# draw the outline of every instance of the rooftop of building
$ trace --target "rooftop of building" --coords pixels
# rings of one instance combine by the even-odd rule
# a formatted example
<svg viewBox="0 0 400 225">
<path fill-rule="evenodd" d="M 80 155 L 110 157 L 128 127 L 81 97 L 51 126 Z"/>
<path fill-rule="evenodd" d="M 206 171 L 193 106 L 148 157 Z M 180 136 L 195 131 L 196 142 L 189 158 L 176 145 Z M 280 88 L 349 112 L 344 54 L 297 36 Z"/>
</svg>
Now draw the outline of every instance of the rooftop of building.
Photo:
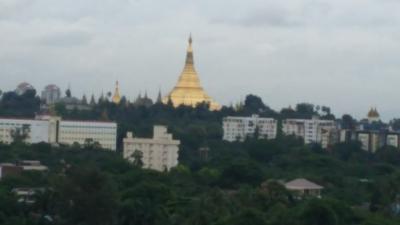
<svg viewBox="0 0 400 225">
<path fill-rule="evenodd" d="M 290 190 L 318 190 L 323 189 L 323 187 L 308 180 L 303 178 L 298 178 L 296 179 L 295 179 L 286 183 L 285 182 L 285 187 Z"/>
<path fill-rule="evenodd" d="M 49 115 L 41 115 L 41 116 L 34 118 L 28 118 L 10 117 L 0 117 L 0 120 L 19 120 L 24 121 L 22 120 L 41 121 L 48 121 L 51 116 Z M 61 119 L 61 121 L 66 122 L 79 122 L 96 123 L 103 123 L 112 124 L 116 124 L 116 122 L 112 121 L 93 120 L 67 120 Z M 45 117 L 48 116 L 50 117 Z"/>
</svg>

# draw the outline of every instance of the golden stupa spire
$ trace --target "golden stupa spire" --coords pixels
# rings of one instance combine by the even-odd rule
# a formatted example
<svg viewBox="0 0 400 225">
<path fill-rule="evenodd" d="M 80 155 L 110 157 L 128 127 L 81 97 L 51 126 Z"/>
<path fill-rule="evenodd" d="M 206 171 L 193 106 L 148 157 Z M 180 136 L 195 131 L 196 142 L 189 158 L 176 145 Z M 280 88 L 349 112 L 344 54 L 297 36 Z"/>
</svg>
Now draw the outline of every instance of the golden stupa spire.
<svg viewBox="0 0 400 225">
<path fill-rule="evenodd" d="M 119 85 L 118 81 L 116 81 L 116 85 L 114 94 L 112 98 L 112 102 L 116 103 L 114 104 L 119 104 L 121 100 L 121 99 L 119 91 Z"/>
<path fill-rule="evenodd" d="M 164 97 L 163 102 L 166 105 L 170 99 L 174 106 L 185 105 L 194 107 L 198 104 L 204 102 L 209 104 L 211 110 L 219 110 L 220 108 L 219 104 L 213 101 L 205 92 L 201 86 L 199 78 L 197 73 L 194 67 L 194 61 L 192 44 L 193 40 L 190 34 L 188 41 L 188 45 L 186 53 L 185 66 L 174 89 L 170 92 L 168 96 Z"/>
</svg>

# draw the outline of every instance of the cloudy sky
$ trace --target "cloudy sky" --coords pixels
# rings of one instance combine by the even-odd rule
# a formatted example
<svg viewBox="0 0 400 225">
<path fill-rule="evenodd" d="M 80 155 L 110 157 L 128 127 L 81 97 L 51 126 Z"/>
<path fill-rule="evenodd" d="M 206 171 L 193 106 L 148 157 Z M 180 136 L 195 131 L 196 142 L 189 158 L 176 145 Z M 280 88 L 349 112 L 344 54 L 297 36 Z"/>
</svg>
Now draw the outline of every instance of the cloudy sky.
<svg viewBox="0 0 400 225">
<path fill-rule="evenodd" d="M 78 96 L 96 94 L 112 90 L 116 79 L 120 81 L 122 94 L 131 99 L 146 91 L 155 98 L 159 88 L 166 94 L 174 85 L 183 67 L 188 34 L 193 33 L 195 61 L 203 86 L 212 97 L 224 104 L 235 103 L 249 93 L 260 95 L 267 104 L 276 109 L 304 102 L 331 106 L 335 114 L 340 115 L 347 112 L 359 118 L 364 117 L 370 106 L 376 106 L 385 120 L 400 116 L 400 62 L 400 0 L 288 0 L 284 1 L 264 0 L 122 0 L 0 0 L 0 89 L 4 91 L 14 89 L 19 82 L 28 81 L 40 91 L 46 84 L 55 83 L 64 90 L 70 83 L 73 95 Z"/>
</svg>

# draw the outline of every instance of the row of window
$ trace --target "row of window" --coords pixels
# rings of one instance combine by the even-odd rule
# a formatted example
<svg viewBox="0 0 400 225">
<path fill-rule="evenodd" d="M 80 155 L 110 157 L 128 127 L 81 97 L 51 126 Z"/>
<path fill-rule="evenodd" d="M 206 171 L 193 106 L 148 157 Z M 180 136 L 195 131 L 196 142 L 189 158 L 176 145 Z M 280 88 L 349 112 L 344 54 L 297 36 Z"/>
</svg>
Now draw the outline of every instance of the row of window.
<svg viewBox="0 0 400 225">
<path fill-rule="evenodd" d="M 68 128 L 77 129 L 77 128 L 82 129 L 109 129 L 116 130 L 116 129 L 115 125 L 114 127 L 102 126 L 88 126 L 80 125 L 82 126 L 76 125 L 62 125 L 64 124 L 60 125 L 60 129 L 64 128 Z"/>
<path fill-rule="evenodd" d="M 101 131 L 102 130 L 92 131 L 88 132 L 83 130 L 63 130 L 59 133 L 74 134 L 82 134 L 99 135 L 113 135 L 117 134 L 115 132 L 111 132 Z"/>
</svg>

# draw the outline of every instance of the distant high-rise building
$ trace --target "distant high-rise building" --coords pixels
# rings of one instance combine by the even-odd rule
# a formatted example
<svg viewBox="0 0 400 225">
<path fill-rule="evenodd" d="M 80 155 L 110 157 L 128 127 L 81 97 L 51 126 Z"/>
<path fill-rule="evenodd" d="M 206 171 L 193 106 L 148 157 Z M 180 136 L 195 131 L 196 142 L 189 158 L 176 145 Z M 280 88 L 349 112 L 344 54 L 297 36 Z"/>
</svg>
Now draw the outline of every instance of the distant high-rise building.
<svg viewBox="0 0 400 225">
<path fill-rule="evenodd" d="M 26 91 L 31 90 L 35 90 L 33 86 L 30 84 L 26 82 L 23 82 L 19 84 L 15 90 L 15 92 L 19 95 L 23 95 Z"/>
<path fill-rule="evenodd" d="M 59 87 L 53 84 L 50 84 L 45 87 L 41 94 L 41 99 L 48 105 L 54 104 L 55 103 L 60 100 L 61 96 L 61 91 Z"/>
<path fill-rule="evenodd" d="M 171 92 L 163 99 L 163 103 L 166 104 L 170 101 L 172 102 L 173 106 L 177 107 L 180 105 L 184 105 L 194 107 L 198 104 L 204 102 L 208 104 L 211 110 L 218 110 L 221 108 L 219 104 L 214 101 L 207 94 L 201 86 L 199 78 L 195 69 L 194 64 L 192 44 L 192 39 L 190 36 L 189 40 L 189 44 L 187 50 L 185 65 L 183 70 L 179 78 L 178 82 Z"/>
<path fill-rule="evenodd" d="M 180 140 L 173 140 L 172 134 L 167 133 L 167 128 L 163 126 L 154 126 L 154 131 L 153 138 L 137 138 L 132 136 L 134 135 L 130 132 L 127 133 L 127 137 L 123 141 L 123 157 L 131 161 L 135 161 L 134 155 L 135 151 L 140 151 L 142 155 L 141 159 L 143 163 L 144 168 L 152 169 L 160 171 L 169 170 L 174 167 L 178 165 L 178 155 Z"/>
</svg>

